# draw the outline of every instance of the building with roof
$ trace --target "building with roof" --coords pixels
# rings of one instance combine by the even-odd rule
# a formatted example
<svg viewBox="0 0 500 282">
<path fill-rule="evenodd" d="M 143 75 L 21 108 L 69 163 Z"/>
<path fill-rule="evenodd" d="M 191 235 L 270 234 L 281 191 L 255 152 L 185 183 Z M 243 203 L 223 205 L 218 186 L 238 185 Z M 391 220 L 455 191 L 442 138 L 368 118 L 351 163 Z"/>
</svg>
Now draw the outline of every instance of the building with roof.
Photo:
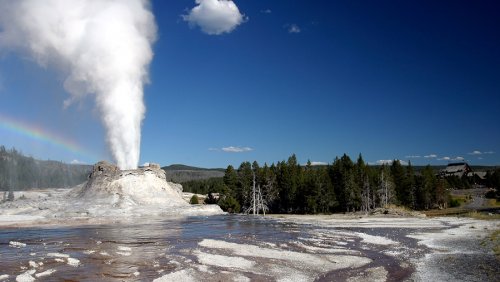
<svg viewBox="0 0 500 282">
<path fill-rule="evenodd" d="M 466 175 L 466 176 L 473 173 L 473 172 L 470 166 L 465 162 L 461 162 L 457 163 L 451 163 L 445 168 L 441 170 L 439 174 L 443 177 L 456 176 L 460 178 Z"/>
</svg>

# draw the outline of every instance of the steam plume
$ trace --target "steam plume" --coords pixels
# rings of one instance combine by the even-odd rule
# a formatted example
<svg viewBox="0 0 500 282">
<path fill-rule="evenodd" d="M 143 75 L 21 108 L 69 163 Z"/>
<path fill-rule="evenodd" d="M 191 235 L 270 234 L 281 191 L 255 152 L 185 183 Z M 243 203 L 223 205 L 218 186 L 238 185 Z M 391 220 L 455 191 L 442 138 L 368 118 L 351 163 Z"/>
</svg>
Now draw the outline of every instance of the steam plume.
<svg viewBox="0 0 500 282">
<path fill-rule="evenodd" d="M 156 26 L 148 0 L 17 0 L 0 0 L 0 48 L 7 48 L 26 52 L 42 67 L 55 66 L 63 72 L 65 78 L 64 87 L 71 95 L 64 103 L 65 107 L 87 94 L 93 95 L 107 133 L 107 140 L 114 158 L 121 169 L 137 168 L 140 152 L 141 123 L 146 110 L 143 101 L 143 85 L 148 79 L 148 66 L 152 59 L 153 54 L 151 46 L 156 37 Z"/>
</svg>

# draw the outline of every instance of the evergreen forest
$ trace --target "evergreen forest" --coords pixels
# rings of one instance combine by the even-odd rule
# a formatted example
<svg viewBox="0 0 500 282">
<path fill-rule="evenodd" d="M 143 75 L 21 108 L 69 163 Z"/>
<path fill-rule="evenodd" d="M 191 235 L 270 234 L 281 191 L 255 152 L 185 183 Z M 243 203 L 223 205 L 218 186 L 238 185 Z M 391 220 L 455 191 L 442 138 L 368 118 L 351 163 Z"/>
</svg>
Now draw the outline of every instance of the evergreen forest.
<svg viewBox="0 0 500 282">
<path fill-rule="evenodd" d="M 261 166 L 256 162 L 244 162 L 237 168 L 228 165 L 222 178 L 213 178 L 205 180 L 195 180 L 182 183 L 185 191 L 208 195 L 206 202 L 219 204 L 224 210 L 232 212 L 251 212 L 257 206 L 260 212 L 273 213 L 287 213 L 308 214 L 364 211 L 368 212 L 376 208 L 396 205 L 415 210 L 424 210 L 436 208 L 446 208 L 452 202 L 449 193 L 450 189 L 472 188 L 476 183 L 474 177 L 454 177 L 440 178 L 437 171 L 429 165 L 415 169 L 411 164 L 403 165 L 396 159 L 391 164 L 373 166 L 366 164 L 361 155 L 354 161 L 345 153 L 342 157 L 336 158 L 330 165 L 314 166 L 309 162 L 305 165 L 300 165 L 295 155 L 290 156 L 286 161 Z M 500 170 L 488 172 L 484 186 L 500 188 Z"/>
<path fill-rule="evenodd" d="M 38 188 L 69 188 L 86 181 L 88 175 L 92 167 L 87 165 L 80 165 L 66 164 L 62 162 L 49 160 L 41 161 L 24 155 L 14 148 L 7 150 L 4 146 L 0 146 L 0 191 L 17 191 Z"/>
</svg>

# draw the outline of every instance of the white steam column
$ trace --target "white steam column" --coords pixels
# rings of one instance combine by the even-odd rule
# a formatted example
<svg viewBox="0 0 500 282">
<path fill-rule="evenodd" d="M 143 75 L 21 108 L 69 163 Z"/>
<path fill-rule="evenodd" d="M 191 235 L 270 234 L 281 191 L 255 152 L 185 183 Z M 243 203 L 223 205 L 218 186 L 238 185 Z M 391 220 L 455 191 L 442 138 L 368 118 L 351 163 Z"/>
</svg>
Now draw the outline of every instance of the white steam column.
<svg viewBox="0 0 500 282">
<path fill-rule="evenodd" d="M 0 0 L 0 48 L 6 48 L 27 53 L 35 59 L 38 64 L 44 67 L 51 66 L 57 67 L 65 76 L 64 88 L 72 95 L 63 103 L 66 107 L 85 95 L 93 95 L 105 129 L 109 146 L 115 160 L 121 169 L 136 169 L 139 161 L 141 134 L 141 124 L 145 114 L 145 108 L 143 100 L 143 86 L 148 80 L 148 67 L 153 57 L 152 45 L 156 37 L 156 27 L 149 1 L 142 0 L 28 0 Z"/>
</svg>

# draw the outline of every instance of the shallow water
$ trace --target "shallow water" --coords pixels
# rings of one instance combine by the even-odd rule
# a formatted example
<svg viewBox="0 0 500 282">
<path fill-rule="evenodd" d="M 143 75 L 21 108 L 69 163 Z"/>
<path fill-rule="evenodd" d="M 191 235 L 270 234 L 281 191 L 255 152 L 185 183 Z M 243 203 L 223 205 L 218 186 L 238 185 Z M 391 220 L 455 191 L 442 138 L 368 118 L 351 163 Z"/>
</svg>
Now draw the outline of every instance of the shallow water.
<svg viewBox="0 0 500 282">
<path fill-rule="evenodd" d="M 105 225 L 46 228 L 13 228 L 0 230 L 0 275 L 9 275 L 6 281 L 15 281 L 16 276 L 28 272 L 33 278 L 47 270 L 56 271 L 40 278 L 44 281 L 124 281 L 150 281 L 162 276 L 167 281 L 179 276 L 202 281 L 252 280 L 261 281 L 274 281 L 287 278 L 292 281 L 343 281 L 353 277 L 363 280 L 400 281 L 409 278 L 414 268 L 409 261 L 423 257 L 429 250 L 414 239 L 406 237 L 407 233 L 420 231 L 415 229 L 388 228 L 322 227 L 306 224 L 288 223 L 261 217 L 230 215 L 219 216 L 140 220 L 134 223 L 118 223 Z M 12 241 L 24 243 L 26 247 L 15 247 L 8 244 Z M 372 235 L 371 241 L 364 241 L 365 234 Z M 79 261 L 71 265 L 68 256 Z"/>
<path fill-rule="evenodd" d="M 47 280 L 75 280 L 80 281 L 113 280 L 151 280 L 191 264 L 197 264 L 197 258 L 192 251 L 201 248 L 197 245 L 204 239 L 211 239 L 242 244 L 248 244 L 290 251 L 303 251 L 303 244 L 311 245 L 310 240 L 314 235 L 308 226 L 278 222 L 273 220 L 243 216 L 212 216 L 210 217 L 192 217 L 183 219 L 161 220 L 152 220 L 143 223 L 72 227 L 5 229 L 0 231 L 0 274 L 8 274 L 12 278 L 34 267 L 30 267 L 29 261 L 44 264 L 36 268 L 35 275 L 49 269 L 56 271 L 43 279 Z M 406 276 L 405 272 L 393 258 L 371 250 L 363 250 L 359 245 L 359 239 L 348 242 L 348 249 L 360 251 L 366 256 L 380 259 L 376 264 L 383 264 L 394 272 L 402 273 Z M 78 266 L 70 266 L 65 258 L 55 258 L 51 253 L 65 254 L 80 261 Z M 19 248 L 9 246 L 10 240 L 24 243 L 28 246 Z M 336 273 L 326 272 L 315 277 L 327 279 Z M 323 245 L 334 245 L 328 239 L 324 239 Z M 247 276 L 257 278 L 256 274 Z"/>
</svg>

